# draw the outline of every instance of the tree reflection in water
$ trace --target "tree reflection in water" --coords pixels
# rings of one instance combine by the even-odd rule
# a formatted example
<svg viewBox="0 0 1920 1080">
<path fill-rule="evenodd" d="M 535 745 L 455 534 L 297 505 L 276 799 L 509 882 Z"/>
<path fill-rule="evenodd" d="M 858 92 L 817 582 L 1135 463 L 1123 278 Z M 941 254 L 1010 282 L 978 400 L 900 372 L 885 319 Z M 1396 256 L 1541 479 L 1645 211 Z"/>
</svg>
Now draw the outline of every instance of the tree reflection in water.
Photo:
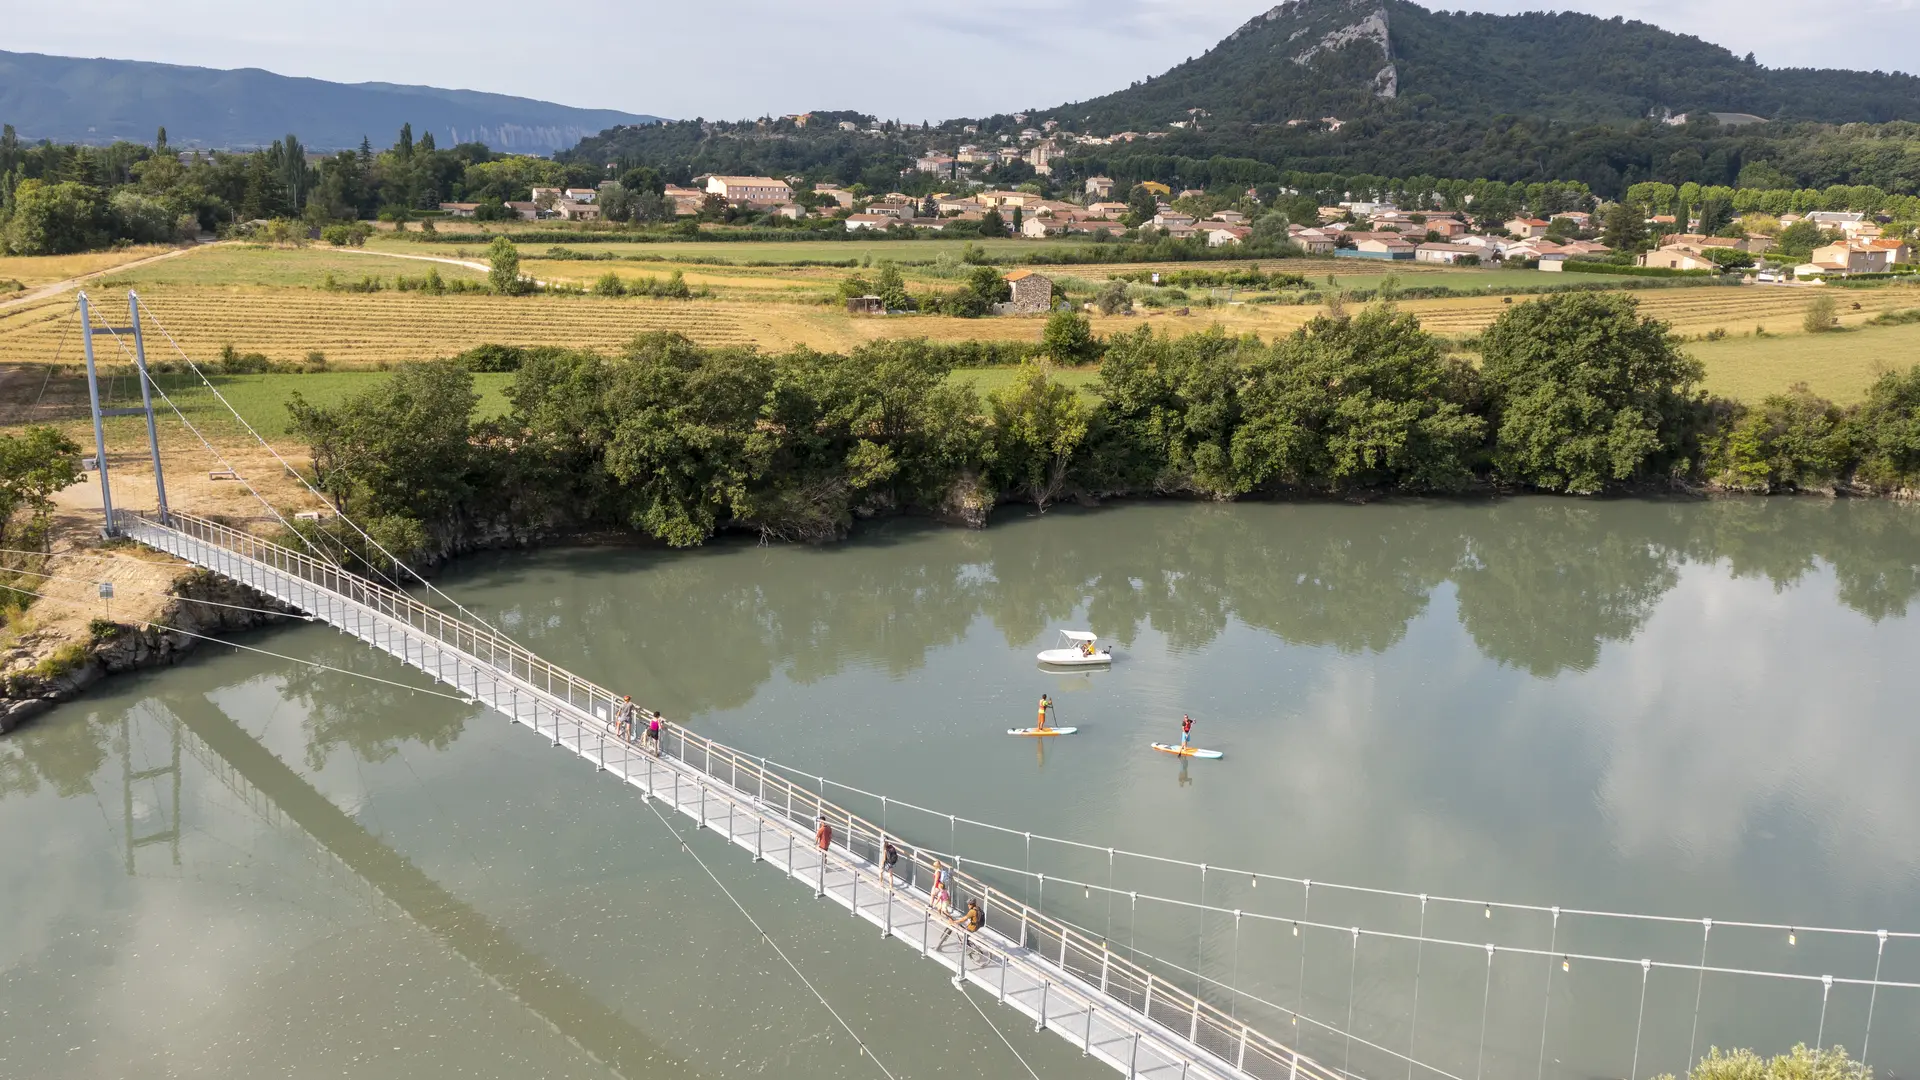
<svg viewBox="0 0 1920 1080">
<path fill-rule="evenodd" d="M 1152 503 L 1095 510 L 1011 511 L 977 534 L 911 521 L 884 522 L 845 545 L 774 549 L 726 542 L 689 552 L 588 549 L 485 556 L 457 568 L 447 586 L 538 653 L 676 717 L 745 705 L 773 677 L 809 684 L 856 665 L 907 676 L 984 619 L 1011 646 L 1025 647 L 1072 619 L 1125 646 L 1149 628 L 1177 650 L 1204 649 L 1236 619 L 1291 644 L 1356 653 L 1392 650 L 1442 585 L 1453 586 L 1458 622 L 1484 656 L 1544 678 L 1592 667 L 1606 644 L 1632 640 L 1690 565 L 1721 564 L 1734 577 L 1764 579 L 1783 590 L 1830 571 L 1839 603 L 1873 621 L 1903 617 L 1920 590 L 1920 509 L 1884 502 L 1752 498 L 1688 501 L 1523 498 L 1497 501 L 1405 501 L 1373 505 Z M 408 741 L 442 749 L 459 736 L 472 707 L 298 665 L 285 666 L 280 692 L 306 712 L 308 764 L 317 767 L 336 747 L 377 762 Z M 81 792 L 106 756 L 108 730 L 90 722 L 32 728 L 7 740 L 0 758 L 0 796 L 51 785 L 63 794 Z M 391 676 L 387 662 L 350 638 L 314 635 L 306 655 L 322 664 Z"/>
</svg>

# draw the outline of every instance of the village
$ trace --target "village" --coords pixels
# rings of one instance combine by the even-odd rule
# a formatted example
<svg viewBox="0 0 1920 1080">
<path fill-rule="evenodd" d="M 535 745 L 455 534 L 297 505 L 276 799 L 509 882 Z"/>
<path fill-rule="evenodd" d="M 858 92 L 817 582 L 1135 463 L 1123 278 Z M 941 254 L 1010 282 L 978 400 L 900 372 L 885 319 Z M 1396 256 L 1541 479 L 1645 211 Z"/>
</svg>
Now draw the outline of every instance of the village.
<svg viewBox="0 0 1920 1080">
<path fill-rule="evenodd" d="M 918 197 L 897 191 L 877 196 L 799 177 L 704 175 L 694 178 L 696 186 L 667 185 L 663 193 L 682 217 L 726 207 L 795 221 L 812 218 L 838 220 L 847 232 L 906 230 L 938 234 L 964 222 L 967 235 L 1009 235 L 1025 239 L 1196 240 L 1218 250 L 1252 245 L 1262 204 L 1253 188 L 1223 198 L 1217 193 L 1142 181 L 1119 202 L 1116 181 L 1098 176 L 1086 179 L 1078 202 L 1026 190 L 991 188 Z M 1521 215 L 1499 223 L 1475 222 L 1469 212 L 1404 210 L 1384 202 L 1345 201 L 1317 208 L 1315 223 L 1286 222 L 1284 241 L 1304 255 L 1464 266 L 1501 266 L 1564 272 L 1570 260 L 1608 258 L 1614 250 L 1598 238 L 1605 209 L 1556 211 L 1549 218 Z M 1715 236 L 1684 230 L 1673 215 L 1647 215 L 1644 224 L 1657 245 L 1633 258 L 1632 266 L 1657 270 L 1710 272 L 1752 268 L 1752 280 L 1762 284 L 1883 273 L 1914 262 L 1912 246 L 1903 239 L 1883 237 L 1879 224 L 1859 212 L 1815 211 L 1780 216 L 1778 229 L 1805 220 L 1829 239 L 1804 261 L 1790 264 L 1766 258 L 1776 242 L 1769 235 Z M 599 221 L 598 197 L 614 180 L 597 188 L 533 188 L 530 200 L 505 204 L 521 220 Z M 970 159 L 1001 161 L 1008 150 L 984 151 L 962 146 L 960 159 L 930 154 L 919 161 L 917 170 L 955 178 Z M 1037 170 L 1047 167 L 1060 148 L 1048 140 L 1026 152 Z M 451 217 L 473 217 L 479 204 L 442 203 L 440 209 Z M 1259 238 L 1267 250 L 1281 237 L 1276 233 Z M 1150 217 L 1141 195 L 1152 198 Z"/>
</svg>

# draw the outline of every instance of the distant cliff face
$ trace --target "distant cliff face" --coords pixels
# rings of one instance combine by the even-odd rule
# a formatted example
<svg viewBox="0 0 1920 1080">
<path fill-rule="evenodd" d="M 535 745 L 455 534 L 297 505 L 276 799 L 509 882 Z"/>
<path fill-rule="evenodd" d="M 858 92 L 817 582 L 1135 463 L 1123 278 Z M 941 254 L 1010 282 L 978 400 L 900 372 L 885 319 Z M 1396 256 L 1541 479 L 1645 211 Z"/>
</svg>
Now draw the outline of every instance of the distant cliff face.
<svg viewBox="0 0 1920 1080">
<path fill-rule="evenodd" d="M 1257 34 L 1277 23 L 1286 33 L 1285 48 L 1303 46 L 1289 57 L 1296 66 L 1308 67 L 1322 54 L 1355 50 L 1360 57 L 1377 54 L 1381 64 L 1371 83 L 1375 96 L 1388 99 L 1396 95 L 1398 76 L 1394 65 L 1387 10 L 1376 0 L 1286 0 L 1236 31 L 1225 40 L 1229 43 L 1249 34 Z M 1267 49 L 1283 47 L 1268 41 Z"/>
<path fill-rule="evenodd" d="M 1381 111 L 1439 120 L 1489 120 L 1504 113 L 1572 122 L 1621 121 L 1692 111 L 1749 113 L 1765 117 L 1834 122 L 1920 120 L 1920 79 L 1900 74 L 1768 69 L 1710 43 L 1638 22 L 1569 13 L 1536 12 L 1510 16 L 1432 11 L 1404 0 L 1287 0 L 1245 23 L 1207 53 L 1117 93 L 1056 109 L 1059 117 L 1110 131 L 1143 128 L 1202 115 L 1213 123 L 1313 121 L 1330 115 L 1348 119 Z"/>
<path fill-rule="evenodd" d="M 148 142 L 163 125 L 175 147 L 243 148 L 263 146 L 293 132 L 314 151 L 355 147 L 364 136 L 384 146 L 405 122 L 439 140 L 482 142 L 497 150 L 544 154 L 568 148 L 587 136 L 617 125 L 651 123 L 658 118 L 609 110 L 583 109 L 512 96 L 388 83 L 347 84 L 283 76 L 257 69 L 217 70 L 113 59 L 86 59 L 0 52 L 0 118 L 15 125 L 23 138 L 97 144 L 123 139 Z"/>
</svg>

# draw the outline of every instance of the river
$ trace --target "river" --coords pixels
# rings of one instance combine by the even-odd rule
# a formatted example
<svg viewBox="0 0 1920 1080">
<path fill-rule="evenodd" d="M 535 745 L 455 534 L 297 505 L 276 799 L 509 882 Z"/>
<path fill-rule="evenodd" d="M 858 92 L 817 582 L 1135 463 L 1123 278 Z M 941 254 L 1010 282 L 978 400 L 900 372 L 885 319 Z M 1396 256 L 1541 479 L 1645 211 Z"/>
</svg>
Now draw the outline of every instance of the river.
<svg viewBox="0 0 1920 1080">
<path fill-rule="evenodd" d="M 1920 931 L 1919 653 L 1920 507 L 1810 500 L 1516 501 L 1361 505 L 1147 505 L 1003 513 L 982 533 L 893 520 L 823 549 L 727 542 L 688 552 L 575 548 L 465 560 L 440 584 L 543 655 L 728 742 L 827 781 L 827 794 L 922 844 L 988 865 L 1001 885 L 1191 983 L 1250 1023 L 1362 1078 L 1652 1077 L 1720 1045 L 1779 1051 L 1817 1037 L 1862 1051 L 1883 1077 L 1920 1073 L 1920 991 L 1872 983 L 1920 982 L 1920 939 L 1827 934 L 1816 928 Z M 494 713 L 295 662 L 211 646 L 180 667 L 117 679 L 0 743 L 0 1075 L 46 1077 L 880 1076 L 640 798 Z M 930 965 L 717 842 L 696 836 L 693 847 L 897 1078 L 1026 1076 L 1111 1076 L 982 996 L 978 1013 Z M 423 678 L 321 626 L 294 626 L 237 639 L 303 660 L 423 687 Z M 1032 661 L 1063 629 L 1083 626 L 1114 642 L 1112 670 L 1056 675 Z M 1046 691 L 1077 735 L 1046 742 L 1006 737 Z M 1146 748 L 1177 737 L 1182 712 L 1224 760 L 1181 763 Z M 1732 970 L 1862 979 L 1832 987 Z"/>
</svg>

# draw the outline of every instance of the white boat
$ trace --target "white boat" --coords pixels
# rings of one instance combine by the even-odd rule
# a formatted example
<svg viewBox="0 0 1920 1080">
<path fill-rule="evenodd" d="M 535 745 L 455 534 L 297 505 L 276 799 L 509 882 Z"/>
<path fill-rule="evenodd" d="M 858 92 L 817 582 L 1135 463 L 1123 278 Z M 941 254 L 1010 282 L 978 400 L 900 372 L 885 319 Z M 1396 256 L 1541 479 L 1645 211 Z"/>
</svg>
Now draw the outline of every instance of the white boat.
<svg viewBox="0 0 1920 1080">
<path fill-rule="evenodd" d="M 1095 634 L 1086 631 L 1064 630 L 1060 632 L 1064 643 L 1061 647 L 1038 652 L 1037 659 L 1044 664 L 1063 667 L 1101 666 L 1110 664 L 1113 656 L 1099 645 Z M 1091 652 L 1087 650 L 1086 646 L 1091 646 Z"/>
</svg>

